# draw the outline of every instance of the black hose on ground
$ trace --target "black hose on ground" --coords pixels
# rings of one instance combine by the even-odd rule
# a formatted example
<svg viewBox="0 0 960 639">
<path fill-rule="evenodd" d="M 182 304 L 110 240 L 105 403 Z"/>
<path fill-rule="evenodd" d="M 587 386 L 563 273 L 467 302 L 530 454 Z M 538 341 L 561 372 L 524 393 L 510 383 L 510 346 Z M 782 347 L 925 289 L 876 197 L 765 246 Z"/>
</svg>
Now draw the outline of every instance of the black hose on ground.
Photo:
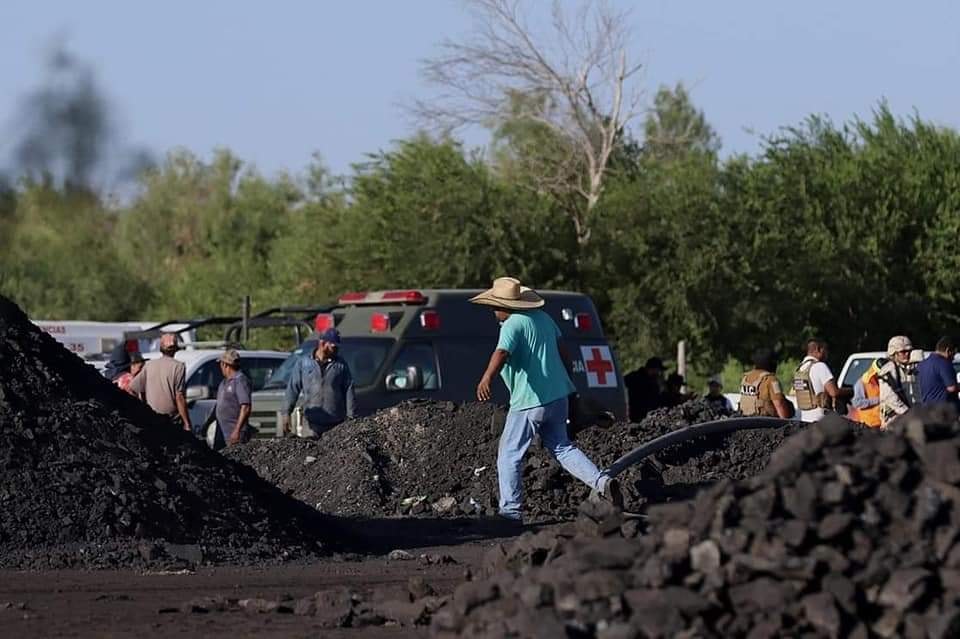
<svg viewBox="0 0 960 639">
<path fill-rule="evenodd" d="M 706 422 L 679 429 L 666 434 L 644 444 L 627 453 L 615 461 L 605 472 L 611 477 L 615 477 L 627 468 L 660 451 L 670 446 L 703 436 L 733 432 L 740 430 L 767 428 L 779 428 L 790 424 L 793 420 L 768 417 L 742 417 Z"/>
</svg>

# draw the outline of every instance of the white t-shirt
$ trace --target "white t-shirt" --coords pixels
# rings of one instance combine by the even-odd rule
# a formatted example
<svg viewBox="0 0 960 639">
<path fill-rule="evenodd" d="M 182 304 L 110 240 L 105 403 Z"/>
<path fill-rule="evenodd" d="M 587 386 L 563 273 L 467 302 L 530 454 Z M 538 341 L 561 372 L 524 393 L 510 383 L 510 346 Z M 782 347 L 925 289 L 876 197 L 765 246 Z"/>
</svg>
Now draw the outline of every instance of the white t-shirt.
<svg viewBox="0 0 960 639">
<path fill-rule="evenodd" d="M 825 385 L 835 378 L 826 363 L 818 361 L 811 357 L 806 357 L 801 364 L 801 369 L 809 365 L 810 371 L 810 379 L 812 388 L 814 395 L 818 395 L 824 392 Z M 824 417 L 825 411 L 822 407 L 810 410 L 804 410 L 800 411 L 800 419 L 805 422 L 814 422 L 819 420 Z M 813 361 L 812 365 L 808 364 Z"/>
</svg>

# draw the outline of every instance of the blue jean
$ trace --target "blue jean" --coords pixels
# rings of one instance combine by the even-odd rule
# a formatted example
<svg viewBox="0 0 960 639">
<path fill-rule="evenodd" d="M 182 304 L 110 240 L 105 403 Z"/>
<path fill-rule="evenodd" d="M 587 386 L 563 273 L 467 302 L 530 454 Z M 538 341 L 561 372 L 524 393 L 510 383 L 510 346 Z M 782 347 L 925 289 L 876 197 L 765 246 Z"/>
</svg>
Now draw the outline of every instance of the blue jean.
<svg viewBox="0 0 960 639">
<path fill-rule="evenodd" d="M 535 435 L 539 435 L 544 446 L 557 460 L 566 471 L 595 490 L 602 491 L 608 479 L 584 453 L 571 443 L 567 434 L 568 403 L 565 397 L 541 406 L 508 413 L 499 444 L 497 463 L 500 498 L 499 509 L 501 515 L 514 519 L 521 519 L 522 475 L 523 457 Z"/>
</svg>

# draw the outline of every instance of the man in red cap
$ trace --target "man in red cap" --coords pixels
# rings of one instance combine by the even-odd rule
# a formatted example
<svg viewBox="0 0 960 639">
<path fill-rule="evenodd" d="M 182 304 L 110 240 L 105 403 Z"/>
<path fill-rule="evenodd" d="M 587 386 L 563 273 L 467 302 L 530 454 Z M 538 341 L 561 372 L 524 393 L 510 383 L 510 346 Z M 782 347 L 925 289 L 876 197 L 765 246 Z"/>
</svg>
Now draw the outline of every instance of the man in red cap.
<svg viewBox="0 0 960 639">
<path fill-rule="evenodd" d="M 179 349 L 177 334 L 166 333 L 161 336 L 160 343 L 161 357 L 148 361 L 138 375 L 133 379 L 128 388 L 128 392 L 135 396 L 145 395 L 147 404 L 156 412 L 169 417 L 188 432 L 193 432 L 185 396 L 185 364 L 173 358 Z"/>
</svg>

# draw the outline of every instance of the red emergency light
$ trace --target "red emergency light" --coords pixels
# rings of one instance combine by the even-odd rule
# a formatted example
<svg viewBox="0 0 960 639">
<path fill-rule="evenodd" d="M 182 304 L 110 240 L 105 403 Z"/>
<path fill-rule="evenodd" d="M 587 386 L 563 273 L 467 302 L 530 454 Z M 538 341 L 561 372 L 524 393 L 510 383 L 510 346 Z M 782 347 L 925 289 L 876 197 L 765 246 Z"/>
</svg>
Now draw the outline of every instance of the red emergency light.
<svg viewBox="0 0 960 639">
<path fill-rule="evenodd" d="M 125 351 L 129 353 L 138 352 L 139 350 L 139 344 L 137 340 L 125 340 Z"/>
<path fill-rule="evenodd" d="M 342 304 L 347 303 L 352 303 L 362 301 L 366 299 L 367 295 L 365 292 L 349 292 L 340 296 L 338 301 Z"/>
<path fill-rule="evenodd" d="M 398 290 L 396 291 L 387 291 L 383 293 L 381 299 L 384 301 L 397 301 L 411 303 L 425 303 L 425 298 L 421 292 L 416 290 Z"/>
<path fill-rule="evenodd" d="M 426 330 L 439 330 L 440 326 L 440 317 L 438 312 L 433 310 L 425 310 L 420 313 L 420 326 Z"/>
<path fill-rule="evenodd" d="M 391 328 L 391 319 L 389 314 L 385 313 L 372 313 L 370 321 L 370 330 L 373 332 L 389 332 Z"/>
<path fill-rule="evenodd" d="M 315 331 L 319 333 L 335 327 L 335 320 L 333 314 L 325 314 L 321 313 L 316 315 L 314 326 Z"/>
<path fill-rule="evenodd" d="M 589 332 L 592 328 L 592 316 L 588 313 L 579 313 L 575 315 L 574 324 L 577 329 L 582 332 Z"/>
</svg>

